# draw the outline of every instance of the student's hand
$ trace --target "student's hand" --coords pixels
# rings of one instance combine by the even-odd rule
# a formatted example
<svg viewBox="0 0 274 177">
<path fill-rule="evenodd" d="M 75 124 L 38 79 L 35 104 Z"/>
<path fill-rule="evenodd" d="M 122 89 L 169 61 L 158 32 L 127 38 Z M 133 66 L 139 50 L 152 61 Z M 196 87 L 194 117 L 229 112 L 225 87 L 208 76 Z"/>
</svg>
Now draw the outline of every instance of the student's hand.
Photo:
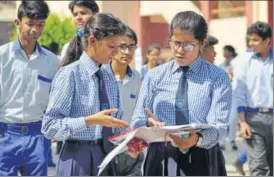
<svg viewBox="0 0 274 177">
<path fill-rule="evenodd" d="M 251 129 L 247 123 L 246 124 L 245 118 L 245 114 L 246 113 L 242 112 L 240 114 L 239 112 L 239 117 L 238 117 L 240 128 L 240 134 L 242 138 L 247 139 L 251 137 Z"/>
<path fill-rule="evenodd" d="M 199 137 L 198 136 L 194 130 L 189 130 L 189 132 L 190 134 L 188 139 L 184 139 L 176 135 L 169 134 L 169 136 L 180 149 L 188 149 L 196 145 L 198 141 Z"/>
<path fill-rule="evenodd" d="M 165 123 L 163 122 L 157 121 L 157 118 L 156 117 L 149 108 L 146 108 L 145 110 L 149 117 L 147 121 L 147 126 L 150 127 L 156 126 L 157 127 L 161 127 L 165 125 Z"/>
<path fill-rule="evenodd" d="M 247 139 L 251 137 L 251 129 L 247 123 L 245 122 L 241 122 L 240 125 L 240 134 L 242 138 Z"/>
<path fill-rule="evenodd" d="M 111 116 L 108 116 L 112 113 L 118 112 L 117 111 L 117 109 L 108 109 L 104 110 L 92 115 L 85 118 L 85 121 L 87 125 L 99 125 L 107 127 L 121 128 L 125 128 L 129 126 L 130 125 L 126 122 L 115 118 Z"/>
</svg>

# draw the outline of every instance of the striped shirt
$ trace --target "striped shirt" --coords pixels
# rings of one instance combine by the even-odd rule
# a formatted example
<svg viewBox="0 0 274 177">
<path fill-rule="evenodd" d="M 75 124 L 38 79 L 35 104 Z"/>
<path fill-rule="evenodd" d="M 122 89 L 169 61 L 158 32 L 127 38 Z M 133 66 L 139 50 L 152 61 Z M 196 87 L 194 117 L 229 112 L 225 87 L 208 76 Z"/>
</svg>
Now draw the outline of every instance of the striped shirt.
<svg viewBox="0 0 274 177">
<path fill-rule="evenodd" d="M 188 97 L 189 123 L 223 124 L 228 124 L 231 106 L 231 86 L 230 81 L 225 71 L 211 64 L 199 57 L 194 63 L 190 65 L 190 68 L 186 75 L 188 84 Z M 175 107 L 176 94 L 178 86 L 179 80 L 182 74 L 180 67 L 174 59 L 164 64 L 155 68 L 148 72 L 142 83 L 139 96 L 131 125 L 131 126 L 136 127 L 145 126 L 148 118 L 144 108 L 150 108 L 159 120 L 166 123 L 166 125 L 175 125 L 176 120 Z M 200 146 L 207 149 L 213 146 L 227 134 L 227 127 L 218 127 L 200 131 L 203 137 L 203 140 Z"/>
<path fill-rule="evenodd" d="M 79 60 L 71 64 L 61 68 L 57 73 L 54 79 L 50 95 L 49 105 L 43 120 L 42 131 L 47 137 L 61 141 L 70 139 L 81 140 L 94 140 L 102 138 L 102 126 L 96 125 L 88 126 L 85 122 L 85 117 L 98 113 L 100 111 L 98 78 L 95 74 L 99 69 L 95 62 L 89 58 L 84 51 Z M 121 119 L 122 115 L 120 108 L 119 93 L 118 85 L 112 75 L 108 73 L 105 69 L 101 68 L 103 75 L 103 79 L 105 84 L 110 106 L 110 108 L 118 108 L 118 113 L 110 115 Z M 119 128 L 112 131 L 116 131 L 120 132 Z"/>
</svg>

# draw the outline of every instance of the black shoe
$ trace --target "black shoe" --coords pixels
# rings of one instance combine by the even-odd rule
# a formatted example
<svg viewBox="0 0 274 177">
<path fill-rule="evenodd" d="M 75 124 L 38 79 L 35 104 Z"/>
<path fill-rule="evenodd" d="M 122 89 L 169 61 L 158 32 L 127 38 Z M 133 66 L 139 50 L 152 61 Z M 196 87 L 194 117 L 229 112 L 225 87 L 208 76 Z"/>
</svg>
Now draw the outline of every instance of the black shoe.
<svg viewBox="0 0 274 177">
<path fill-rule="evenodd" d="M 237 151 L 238 149 L 237 145 L 236 145 L 235 141 L 231 141 L 232 150 Z"/>
<path fill-rule="evenodd" d="M 56 164 L 55 163 L 51 161 L 51 162 L 48 163 L 48 167 L 56 167 Z"/>
<path fill-rule="evenodd" d="M 241 174 L 243 176 L 245 176 L 245 173 L 243 169 L 243 165 L 239 160 L 235 160 L 237 161 L 233 162 L 233 164 L 232 164 L 235 168 L 237 172 Z"/>
</svg>

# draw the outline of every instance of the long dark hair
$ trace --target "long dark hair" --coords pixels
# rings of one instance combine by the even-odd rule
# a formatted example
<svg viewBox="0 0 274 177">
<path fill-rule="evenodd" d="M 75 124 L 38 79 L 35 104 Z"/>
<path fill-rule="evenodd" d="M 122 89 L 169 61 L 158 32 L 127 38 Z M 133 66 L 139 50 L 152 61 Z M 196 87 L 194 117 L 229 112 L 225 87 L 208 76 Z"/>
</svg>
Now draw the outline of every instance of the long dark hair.
<svg viewBox="0 0 274 177">
<path fill-rule="evenodd" d="M 137 45 L 138 41 L 137 35 L 136 34 L 133 29 L 132 29 L 128 26 L 126 26 L 126 30 L 125 35 L 134 40 L 135 41 L 135 45 Z"/>
<path fill-rule="evenodd" d="M 69 45 L 68 49 L 65 56 L 64 61 L 62 65 L 63 66 L 67 65 L 78 60 L 88 43 L 88 39 L 90 35 L 92 35 L 98 40 L 102 40 L 106 37 L 113 36 L 121 35 L 125 34 L 126 28 L 125 24 L 123 24 L 120 20 L 109 13 L 99 13 L 89 18 L 89 19 L 84 27 L 81 35 L 79 35 L 73 39 Z"/>
</svg>

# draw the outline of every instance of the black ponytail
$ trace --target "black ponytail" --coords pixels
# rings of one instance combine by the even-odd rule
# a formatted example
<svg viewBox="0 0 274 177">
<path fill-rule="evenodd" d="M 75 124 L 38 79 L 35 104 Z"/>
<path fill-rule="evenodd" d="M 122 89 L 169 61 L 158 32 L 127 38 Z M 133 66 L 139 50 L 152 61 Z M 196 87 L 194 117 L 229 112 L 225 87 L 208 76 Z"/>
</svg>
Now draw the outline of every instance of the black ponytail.
<svg viewBox="0 0 274 177">
<path fill-rule="evenodd" d="M 81 37 L 77 36 L 73 38 L 71 42 L 70 42 L 64 58 L 62 66 L 65 66 L 78 60 L 79 59 L 81 55 L 84 50 L 81 40 Z"/>
<path fill-rule="evenodd" d="M 77 32 L 77 37 L 74 38 L 70 43 L 63 62 L 62 66 L 65 66 L 69 64 L 78 60 L 82 54 L 88 43 L 88 38 L 92 35 L 98 40 L 102 40 L 106 37 L 121 35 L 124 35 L 126 31 L 126 27 L 125 24 L 120 21 L 121 20 L 108 13 L 99 13 L 89 18 L 89 19 L 84 27 L 84 28 Z"/>
</svg>

